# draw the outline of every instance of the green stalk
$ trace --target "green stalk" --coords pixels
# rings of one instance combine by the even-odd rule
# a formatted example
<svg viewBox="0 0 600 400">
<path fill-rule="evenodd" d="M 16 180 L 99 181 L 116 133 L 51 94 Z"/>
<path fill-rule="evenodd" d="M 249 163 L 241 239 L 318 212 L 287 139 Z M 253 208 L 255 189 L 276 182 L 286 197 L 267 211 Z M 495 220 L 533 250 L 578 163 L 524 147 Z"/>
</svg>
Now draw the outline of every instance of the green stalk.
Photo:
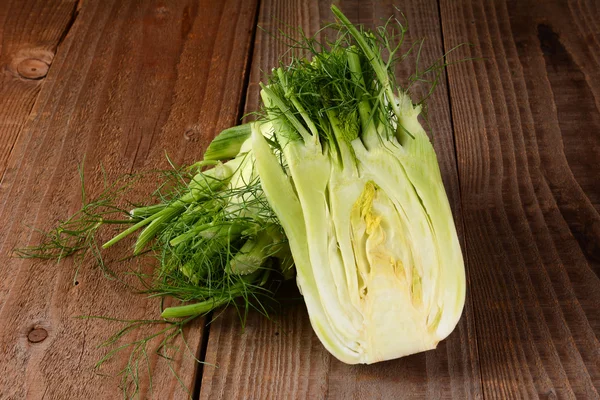
<svg viewBox="0 0 600 400">
<path fill-rule="evenodd" d="M 350 47 L 347 50 L 348 63 L 352 79 L 356 85 L 356 97 L 361 99 L 358 106 L 358 109 L 361 122 L 362 135 L 360 137 L 367 148 L 371 148 L 378 144 L 381 140 L 374 123 L 374 117 L 371 105 L 366 95 L 365 89 L 365 82 L 360 63 L 360 56 L 355 52 L 355 48 Z"/>
<path fill-rule="evenodd" d="M 388 101 L 392 108 L 399 122 L 402 118 L 402 115 L 388 75 L 388 70 L 382 61 L 380 54 L 375 53 L 363 35 L 334 4 L 330 7 L 334 14 L 346 28 L 348 31 L 354 38 L 365 54 L 378 78 L 379 81 L 386 93 Z M 410 132 L 406 131 L 407 134 L 413 139 L 415 138 Z"/>
<path fill-rule="evenodd" d="M 190 316 L 206 314 L 214 309 L 226 304 L 231 301 L 231 297 L 222 297 L 220 298 L 212 298 L 208 300 L 202 302 L 181 306 L 171 307 L 167 308 L 162 312 L 161 317 L 164 318 L 182 318 Z"/>
<path fill-rule="evenodd" d="M 160 217 L 160 212 L 159 212 L 141 221 L 130 227 L 102 245 L 104 249 L 108 248 L 137 230 L 146 225 L 151 223 L 154 220 Z"/>
<path fill-rule="evenodd" d="M 265 274 L 269 274 L 268 269 L 264 274 L 263 271 L 258 271 L 244 276 L 234 285 L 229 288 L 227 294 L 223 294 L 218 297 L 213 297 L 207 300 L 196 303 L 185 305 L 166 308 L 161 315 L 162 318 L 180 318 L 205 314 L 219 307 L 227 304 L 244 293 L 246 284 L 255 283 L 262 287 L 266 282 Z M 259 278 L 263 277 L 260 282 L 254 282 Z"/>
<path fill-rule="evenodd" d="M 285 104 L 282 99 L 278 96 L 269 88 L 262 83 L 260 85 L 264 93 L 264 94 L 268 96 L 272 104 L 278 108 L 287 118 L 301 136 L 305 143 L 313 142 L 318 145 L 318 135 L 313 136 L 305 128 L 291 111 Z"/>
<path fill-rule="evenodd" d="M 282 68 L 277 68 L 277 74 L 279 78 L 279 81 L 285 92 L 287 98 L 289 94 L 289 98 L 302 117 L 309 128 L 313 136 L 318 136 L 318 130 L 316 126 L 309 116 L 304 108 L 293 93 L 289 92 L 289 88 L 287 84 L 287 78 L 284 74 Z"/>
<path fill-rule="evenodd" d="M 153 239 L 159 231 L 163 229 L 165 223 L 167 223 L 180 214 L 185 210 L 185 205 L 177 202 L 160 212 L 160 216 L 152 221 L 140 234 L 136 242 L 134 250 L 134 255 L 138 255 L 149 241 Z"/>
<path fill-rule="evenodd" d="M 188 186 L 188 192 L 177 201 L 184 203 L 190 203 L 204 199 L 210 198 L 214 192 L 224 186 L 227 180 L 231 176 L 215 177 L 211 176 L 206 173 L 201 172 L 194 176 Z M 223 165 L 218 165 L 213 169 L 228 168 Z M 225 171 L 220 174 L 225 174 Z"/>
<path fill-rule="evenodd" d="M 356 174 L 358 174 L 356 162 L 355 162 L 351 146 L 349 145 L 349 141 L 345 138 L 341 128 L 339 119 L 336 112 L 332 109 L 327 109 L 326 113 L 335 136 L 335 145 L 339 153 L 339 158 L 341 162 L 342 167 L 350 169 Z"/>
<path fill-rule="evenodd" d="M 244 230 L 248 228 L 248 225 L 244 223 L 222 223 L 216 224 L 213 222 L 198 225 L 191 228 L 186 232 L 172 239 L 169 243 L 172 246 L 176 246 L 181 243 L 193 238 L 196 236 L 201 236 L 207 239 L 220 239 L 220 238 L 240 235 Z"/>
<path fill-rule="evenodd" d="M 130 213 L 131 217 L 136 218 L 143 219 L 148 217 L 158 212 L 163 210 L 167 205 L 168 204 L 155 204 L 157 205 L 152 205 L 148 206 L 140 207 L 133 209 Z"/>
<path fill-rule="evenodd" d="M 206 223 L 198 225 L 192 226 L 189 230 L 170 240 L 169 244 L 172 246 L 176 246 L 181 243 L 186 241 L 196 236 L 200 232 L 214 225 L 211 221 L 210 223 Z"/>
<path fill-rule="evenodd" d="M 272 237 L 267 230 L 263 230 L 258 234 L 256 238 L 247 240 L 242 246 L 239 252 L 235 254 L 230 263 L 229 268 L 231 273 L 242 275 L 246 275 L 255 272 L 264 262 L 270 255 L 270 251 L 274 241 Z"/>
<path fill-rule="evenodd" d="M 243 144 L 251 135 L 251 127 L 249 123 L 226 129 L 213 139 L 206 150 L 204 156 L 204 160 L 222 160 L 231 159 L 237 156 Z"/>
</svg>

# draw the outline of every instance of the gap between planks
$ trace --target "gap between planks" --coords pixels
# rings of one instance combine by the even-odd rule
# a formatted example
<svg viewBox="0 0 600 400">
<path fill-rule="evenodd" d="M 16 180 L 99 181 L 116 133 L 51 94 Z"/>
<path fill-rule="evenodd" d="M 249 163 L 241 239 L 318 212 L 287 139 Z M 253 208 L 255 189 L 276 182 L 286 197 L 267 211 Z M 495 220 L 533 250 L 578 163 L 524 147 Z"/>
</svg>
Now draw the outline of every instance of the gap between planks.
<svg viewBox="0 0 600 400">
<path fill-rule="evenodd" d="M 471 287 L 471 283 L 469 267 L 468 247 L 467 245 L 468 235 L 466 235 L 466 227 L 462 212 L 464 206 L 462 193 L 461 176 L 459 172 L 458 159 L 458 147 L 456 137 L 453 103 L 447 67 L 444 67 L 443 78 L 445 82 L 447 90 L 446 90 L 448 101 L 450 126 L 452 133 L 454 156 L 454 168 L 457 181 L 458 201 L 461 210 L 460 217 L 460 221 L 455 222 L 461 224 L 462 240 L 461 246 L 462 248 L 468 291 Z M 477 331 L 476 313 L 472 312 L 473 327 L 475 335 L 475 355 L 478 362 L 477 365 L 479 372 L 479 385 L 482 391 L 483 398 L 485 398 L 484 386 L 482 369 L 480 360 L 479 337 Z M 444 27 L 440 0 L 437 0 L 437 4 L 440 28 L 440 38 L 444 56 L 445 59 L 453 49 L 449 48 L 444 38 Z M 473 295 L 468 295 L 465 300 L 470 304 L 470 309 L 474 311 L 474 306 Z"/>
<path fill-rule="evenodd" d="M 250 75 L 253 58 L 258 21 L 260 12 L 261 0 L 257 0 L 250 39 L 250 44 L 248 48 L 248 54 L 244 71 L 244 78 L 237 115 L 236 124 L 240 123 L 243 117 L 247 101 L 248 88 L 250 80 Z M 204 325 L 201 334 L 201 344 L 199 347 L 198 361 L 195 376 L 196 376 L 192 393 L 192 400 L 198 400 L 200 396 L 205 360 L 208 347 L 210 331 L 210 326 L 214 315 L 214 311 L 210 311 L 206 316 L 203 322 Z"/>
</svg>

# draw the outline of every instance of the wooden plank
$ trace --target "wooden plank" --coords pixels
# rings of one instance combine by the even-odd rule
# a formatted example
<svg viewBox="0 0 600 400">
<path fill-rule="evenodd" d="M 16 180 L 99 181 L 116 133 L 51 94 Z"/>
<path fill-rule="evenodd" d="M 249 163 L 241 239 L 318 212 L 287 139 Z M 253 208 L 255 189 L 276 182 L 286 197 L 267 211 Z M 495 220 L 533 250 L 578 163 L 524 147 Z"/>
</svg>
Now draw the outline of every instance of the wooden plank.
<svg viewBox="0 0 600 400">
<path fill-rule="evenodd" d="M 304 305 L 300 301 L 283 309 L 282 315 L 275 315 L 272 322 L 256 314 L 251 314 L 243 333 L 236 312 L 225 312 L 211 324 L 206 360 L 210 364 L 217 364 L 218 368 L 207 365 L 204 370 L 200 399 L 284 398 L 375 399 L 395 399 L 408 397 L 429 398 L 481 398 L 481 391 L 476 341 L 471 305 L 468 301 L 464 315 L 456 331 L 434 351 L 369 366 L 348 366 L 330 356 L 313 333 Z M 460 231 L 462 224 L 456 167 L 445 76 L 429 102 L 430 115 L 429 120 L 444 177 L 458 225 Z M 324 23 L 332 20 L 328 2 L 297 1 L 292 3 L 262 0 L 258 23 L 266 30 L 273 32 L 301 25 L 307 33 L 313 33 Z M 422 66 L 432 62 L 442 55 L 441 30 L 438 7 L 435 1 L 420 2 L 403 2 L 402 10 L 411 25 L 407 44 L 422 37 L 428 38 L 421 57 Z M 258 86 L 262 73 L 276 64 L 278 55 L 285 51 L 285 46 L 259 30 L 255 43 L 250 84 L 246 104 L 248 112 L 257 108 L 259 99 Z M 391 2 L 368 2 L 342 1 L 340 7 L 352 21 L 363 23 L 371 27 L 380 23 L 392 15 L 400 16 Z M 399 77 L 413 72 L 414 64 L 399 67 Z M 416 97 L 424 95 L 421 90 Z"/>
<path fill-rule="evenodd" d="M 0 182 L 4 173 L 10 152 L 30 113 L 53 59 L 60 42 L 70 27 L 76 13 L 77 1 L 12 0 L 0 2 L 0 91 L 2 95 L 0 99 Z"/>
<path fill-rule="evenodd" d="M 467 249 L 485 398 L 600 398 L 600 286 L 599 269 L 600 217 L 598 213 L 600 142 L 600 87 L 598 11 L 597 2 L 527 1 L 512 2 L 464 1 L 458 2 L 443 0 L 441 6 L 445 47 L 450 48 L 462 42 L 471 42 L 473 47 L 461 49 L 455 57 L 484 57 L 482 61 L 463 63 L 449 69 L 449 76 Z"/>
<path fill-rule="evenodd" d="M 98 315 L 116 318 L 149 319 L 158 317 L 159 303 L 134 294 L 124 286 L 109 280 L 90 261 L 82 266 L 73 285 L 74 269 L 71 262 L 56 263 L 9 258 L 12 247 L 38 243 L 39 237 L 27 225 L 46 230 L 80 206 L 77 166 L 84 158 L 88 191 L 97 193 L 102 185 L 101 164 L 110 179 L 127 172 L 166 167 L 165 151 L 178 163 L 195 161 L 217 131 L 235 123 L 238 116 L 257 5 L 252 1 L 168 1 L 123 2 L 113 1 L 85 1 L 72 28 L 60 47 L 32 112 L 11 154 L 2 186 L 0 216 L 3 226 L 0 235 L 0 344 L 0 398 L 117 398 L 121 396 L 118 377 L 108 378 L 94 372 L 93 365 L 107 351 L 96 346 L 123 325 L 108 321 L 75 319 L 81 315 Z M 197 364 L 189 353 L 183 352 L 171 363 L 153 354 L 158 344 L 152 341 L 149 351 L 149 361 L 153 370 L 153 392 L 145 371 L 141 369 L 140 398 L 185 398 L 194 383 Z M 200 348 L 202 325 L 199 320 L 187 332 L 187 343 L 192 354 L 197 355 Z M 124 367 L 131 351 L 126 350 L 102 369 L 104 374 L 114 374 Z M 128 336 L 127 340 L 137 340 L 158 329 L 154 327 Z M 181 377 L 183 388 L 173 374 L 171 368 Z M 145 190 L 139 188 L 132 194 L 141 196 Z"/>
</svg>

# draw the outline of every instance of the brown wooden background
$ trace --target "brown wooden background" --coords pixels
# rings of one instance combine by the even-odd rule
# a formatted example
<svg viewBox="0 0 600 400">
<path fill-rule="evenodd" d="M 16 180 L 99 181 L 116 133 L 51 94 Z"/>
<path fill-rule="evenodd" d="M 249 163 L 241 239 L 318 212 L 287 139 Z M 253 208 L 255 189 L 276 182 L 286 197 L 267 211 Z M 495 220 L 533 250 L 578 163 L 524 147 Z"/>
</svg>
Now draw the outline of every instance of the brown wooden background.
<svg viewBox="0 0 600 400">
<path fill-rule="evenodd" d="M 478 57 L 482 59 L 449 67 L 429 104 L 429 122 L 463 246 L 468 278 L 468 294 L 465 312 L 455 332 L 434 351 L 371 366 L 346 366 L 328 355 L 314 335 L 302 304 L 291 305 L 271 321 L 251 313 L 243 334 L 235 311 L 225 311 L 210 326 L 199 320 L 186 332 L 190 350 L 212 365 L 199 366 L 189 355 L 175 360 L 173 366 L 193 395 L 202 399 L 314 399 L 491 398 L 598 399 L 600 391 L 600 25 L 600 4 L 592 0 L 463 0 L 336 1 L 352 21 L 372 26 L 401 9 L 410 23 L 410 41 L 426 36 L 422 63 L 431 62 L 459 43 L 472 43 L 456 52 L 454 58 Z M 75 319 L 80 315 L 104 315 L 116 318 L 155 318 L 158 305 L 105 278 L 91 263 L 81 268 L 75 282 L 72 262 L 47 262 L 10 258 L 11 250 L 40 239 L 28 226 L 46 229 L 78 208 L 80 192 L 76 167 L 85 155 L 90 190 L 100 185 L 99 170 L 102 163 L 110 176 L 165 166 L 165 151 L 178 163 L 195 161 L 213 136 L 258 105 L 258 80 L 276 61 L 284 46 L 256 27 L 257 23 L 269 31 L 300 25 L 310 33 L 330 19 L 329 1 L 291 0 L 206 1 L 202 0 L 128 1 L 110 0 L 0 0 L 0 399 L 107 399 L 120 397 L 119 378 L 99 375 L 92 366 L 106 351 L 96 346 L 121 325 L 108 321 Z M 179 399 L 187 396 L 165 360 L 151 354 L 153 391 L 147 378 L 141 380 L 141 398 Z M 101 370 L 110 375 L 122 369 L 128 356 L 127 351 Z"/>
</svg>

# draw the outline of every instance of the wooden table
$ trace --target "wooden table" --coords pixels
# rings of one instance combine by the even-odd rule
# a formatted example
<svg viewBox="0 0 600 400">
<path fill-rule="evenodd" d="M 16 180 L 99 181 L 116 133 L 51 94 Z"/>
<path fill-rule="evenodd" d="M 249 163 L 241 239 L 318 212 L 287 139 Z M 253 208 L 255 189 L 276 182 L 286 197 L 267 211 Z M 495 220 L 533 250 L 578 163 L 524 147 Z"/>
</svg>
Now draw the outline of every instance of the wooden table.
<svg viewBox="0 0 600 400">
<path fill-rule="evenodd" d="M 227 310 L 209 325 L 197 320 L 185 333 L 190 351 L 209 364 L 200 366 L 187 354 L 170 363 L 150 352 L 152 392 L 146 375 L 141 374 L 140 398 L 181 399 L 190 394 L 203 399 L 313 399 L 490 398 L 598 399 L 600 391 L 600 22 L 600 5 L 593 0 L 503 1 L 406 0 L 396 3 L 410 22 L 410 41 L 426 36 L 421 63 L 426 64 L 462 42 L 473 44 L 453 52 L 453 59 L 479 58 L 448 67 L 429 103 L 429 123 L 464 250 L 468 281 L 467 303 L 459 327 L 437 350 L 371 366 L 347 366 L 330 357 L 313 334 L 303 304 L 292 305 L 269 321 L 251 312 L 243 334 L 236 311 Z M 156 318 L 158 304 L 105 277 L 91 262 L 81 267 L 76 279 L 72 261 L 56 262 L 11 258 L 11 249 L 40 240 L 31 227 L 48 229 L 81 206 L 77 166 L 84 158 L 89 190 L 101 187 L 101 165 L 110 179 L 124 173 L 166 166 L 165 151 L 178 164 L 198 159 L 212 136 L 258 106 L 258 84 L 263 72 L 273 66 L 285 46 L 255 26 L 271 31 L 299 25 L 311 34 L 331 18 L 327 2 L 262 0 L 229 1 L 5 0 L 0 1 L 0 249 L 0 399 L 109 399 L 121 397 L 117 372 L 125 365 L 130 349 L 105 365 L 99 374 L 92 367 L 107 350 L 96 346 L 122 325 L 114 321 L 76 319 L 81 315 L 102 315 L 114 318 Z M 339 1 L 351 20 L 372 26 L 395 12 L 393 1 Z M 400 71 L 409 72 L 415 65 L 405 65 Z M 181 376 L 181 386 L 170 369 Z"/>
</svg>

